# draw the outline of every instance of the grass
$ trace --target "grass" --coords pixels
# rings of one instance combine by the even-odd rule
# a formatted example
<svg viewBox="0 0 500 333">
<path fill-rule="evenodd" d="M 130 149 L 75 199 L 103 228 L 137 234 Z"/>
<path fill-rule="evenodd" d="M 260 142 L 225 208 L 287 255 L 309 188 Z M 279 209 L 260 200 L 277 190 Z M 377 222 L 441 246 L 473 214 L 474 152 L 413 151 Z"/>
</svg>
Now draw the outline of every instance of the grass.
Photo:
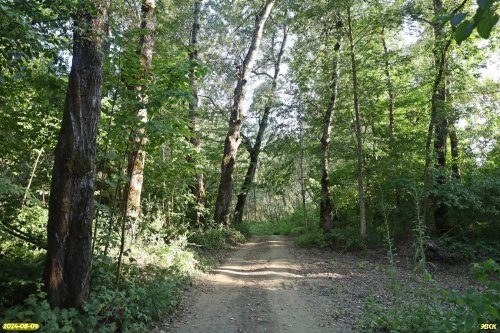
<svg viewBox="0 0 500 333">
<path fill-rule="evenodd" d="M 250 235 L 260 236 L 281 235 L 285 235 L 296 234 L 302 231 L 303 227 L 298 227 L 285 221 L 280 221 L 276 222 L 270 222 L 250 223 L 246 223 L 248 231 Z"/>
<path fill-rule="evenodd" d="M 306 231 L 304 224 L 303 217 L 303 211 L 300 209 L 298 209 L 293 212 L 281 220 L 275 221 L 255 222 L 251 221 L 242 223 L 241 229 L 246 231 L 250 235 L 259 236 L 282 235 L 297 235 L 304 234 Z M 313 216 L 310 220 L 314 219 Z"/>
<path fill-rule="evenodd" d="M 303 212 L 301 209 L 297 209 L 283 219 L 277 221 L 263 222 L 245 222 L 241 227 L 241 229 L 246 231 L 247 234 L 257 236 L 286 235 L 290 235 L 294 236 L 296 245 L 300 247 L 318 247 L 322 248 L 328 246 L 328 242 L 319 227 L 317 222 L 319 219 L 317 210 L 312 210 L 308 212 L 309 218 L 308 217 L 309 223 L 307 229 L 304 223 L 303 216 Z"/>
</svg>

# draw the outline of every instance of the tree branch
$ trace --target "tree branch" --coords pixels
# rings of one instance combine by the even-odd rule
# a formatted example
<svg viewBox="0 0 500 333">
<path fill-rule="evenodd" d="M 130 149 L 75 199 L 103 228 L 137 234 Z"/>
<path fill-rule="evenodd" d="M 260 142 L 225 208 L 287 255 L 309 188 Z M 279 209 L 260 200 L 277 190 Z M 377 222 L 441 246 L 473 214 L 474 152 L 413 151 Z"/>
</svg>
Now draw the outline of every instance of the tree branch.
<svg viewBox="0 0 500 333">
<path fill-rule="evenodd" d="M 250 153 L 253 151 L 253 146 L 250 140 L 247 136 L 242 133 L 240 133 L 241 139 L 242 137 L 242 142 L 244 145 L 247 151 Z"/>
<path fill-rule="evenodd" d="M 27 242 L 36 246 L 43 249 L 47 249 L 47 245 L 43 243 L 39 240 L 34 237 L 33 236 L 26 233 L 16 227 L 5 221 L 0 220 L 0 222 L 3 226 L 5 231 L 9 234 Z"/>
<path fill-rule="evenodd" d="M 269 77 L 270 79 L 274 79 L 272 78 L 274 77 L 269 74 L 265 72 L 262 72 L 252 71 L 252 74 L 259 76 L 264 76 L 262 75 Z"/>
<path fill-rule="evenodd" d="M 226 116 L 226 115 L 223 109 L 214 101 L 212 97 L 205 95 L 199 95 L 199 97 L 202 97 L 208 99 L 211 103 L 217 110 L 220 114 Z"/>
</svg>

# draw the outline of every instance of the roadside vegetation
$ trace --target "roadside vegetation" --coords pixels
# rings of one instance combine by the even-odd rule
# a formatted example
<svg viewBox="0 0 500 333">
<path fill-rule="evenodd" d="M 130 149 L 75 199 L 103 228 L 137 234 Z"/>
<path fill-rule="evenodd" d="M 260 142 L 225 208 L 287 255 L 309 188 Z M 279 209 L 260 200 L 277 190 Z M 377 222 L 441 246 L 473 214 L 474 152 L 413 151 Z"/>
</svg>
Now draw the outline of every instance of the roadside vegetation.
<svg viewBox="0 0 500 333">
<path fill-rule="evenodd" d="M 5 323 L 21 322 L 37 323 L 41 325 L 41 332 L 71 332 L 82 333 L 143 332 L 148 330 L 159 320 L 176 310 L 181 299 L 181 291 L 190 285 L 196 276 L 211 269 L 217 264 L 222 250 L 227 250 L 245 240 L 241 233 L 231 229 L 211 228 L 201 232 L 195 232 L 189 235 L 162 235 L 170 239 L 167 245 L 162 238 L 140 236 L 126 251 L 119 286 L 116 282 L 116 267 L 113 260 L 117 253 L 98 253 L 92 264 L 92 285 L 91 296 L 82 306 L 80 312 L 73 309 L 51 309 L 46 293 L 43 291 L 41 278 L 45 257 L 43 252 L 14 239 L 2 244 L 1 266 L 8 269 L 2 269 L 0 276 L 0 288 L 5 291 L 0 297 L 0 322 Z"/>
<path fill-rule="evenodd" d="M 369 255 L 374 250 L 386 253 L 388 278 L 398 275 L 401 257 L 426 292 L 407 297 L 394 292 L 390 303 L 360 295 L 367 304 L 359 328 L 377 331 L 474 331 L 486 321 L 498 322 L 498 264 L 500 260 L 500 149 L 499 0 L 257 0 L 0 0 L 0 322 L 36 322 L 42 325 L 40 332 L 143 332 L 178 306 L 182 290 L 197 274 L 219 263 L 222 253 L 251 235 L 290 235 L 297 246 Z M 471 267 L 468 290 L 453 291 L 431 283 L 439 265 Z M 395 279 L 391 289 L 403 288 Z"/>
<path fill-rule="evenodd" d="M 403 260 L 401 253 L 409 244 L 396 244 L 391 233 L 389 237 L 383 228 L 378 228 L 378 236 L 384 240 L 375 240 L 364 244 L 355 229 L 350 234 L 343 228 L 334 228 L 330 235 L 325 236 L 317 225 L 305 227 L 303 211 L 297 210 L 283 219 L 271 222 L 248 223 L 243 226 L 252 235 L 262 236 L 279 235 L 288 235 L 292 237 L 296 246 L 320 248 L 329 251 L 360 252 L 360 257 L 370 257 L 370 252 L 380 253 L 381 248 L 386 252 L 386 261 L 383 269 L 389 281 L 385 291 L 377 291 L 378 297 L 373 293 L 366 298 L 362 312 L 356 322 L 356 330 L 370 332 L 479 332 L 482 324 L 496 324 L 500 318 L 499 312 L 500 304 L 500 267 L 498 263 L 500 252 L 499 243 L 480 235 L 469 235 L 465 238 L 442 237 L 436 242 L 441 252 L 438 258 L 435 253 L 429 252 L 434 260 L 426 258 L 425 253 L 419 254 L 415 247 Z M 462 269 L 449 274 L 462 275 L 453 277 L 466 279 L 468 285 L 458 290 L 451 289 L 436 281 L 433 276 L 437 269 L 443 271 L 452 266 L 460 266 Z M 409 287 L 400 276 L 403 271 L 412 271 L 416 281 Z M 311 219 L 317 218 L 318 212 L 311 209 L 308 213 Z M 367 265 L 369 261 L 360 261 L 355 268 L 361 269 Z M 411 245 L 417 247 L 419 234 L 416 232 Z M 380 298 L 380 294 L 389 296 Z"/>
</svg>

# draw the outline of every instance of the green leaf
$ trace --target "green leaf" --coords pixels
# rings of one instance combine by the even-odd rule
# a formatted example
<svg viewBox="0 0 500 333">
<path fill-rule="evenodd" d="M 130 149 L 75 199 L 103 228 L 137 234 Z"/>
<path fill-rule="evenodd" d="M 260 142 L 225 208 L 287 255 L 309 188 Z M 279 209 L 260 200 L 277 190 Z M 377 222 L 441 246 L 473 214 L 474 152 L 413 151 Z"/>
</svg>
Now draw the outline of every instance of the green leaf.
<svg viewBox="0 0 500 333">
<path fill-rule="evenodd" d="M 487 9 L 494 3 L 494 0 L 477 0 L 477 3 L 480 8 Z"/>
<path fill-rule="evenodd" d="M 462 13 L 457 13 L 451 17 L 450 21 L 453 27 L 455 27 L 462 22 L 462 21 L 466 16 L 466 14 Z"/>
<path fill-rule="evenodd" d="M 450 16 L 448 15 L 440 15 L 433 17 L 433 23 L 443 23 L 447 22 L 450 18 Z"/>
<path fill-rule="evenodd" d="M 488 11 L 480 7 L 478 7 L 475 14 L 474 13 L 473 20 L 474 24 L 477 25 L 483 18 L 488 12 Z"/>
<path fill-rule="evenodd" d="M 499 19 L 499 15 L 497 14 L 493 14 L 493 12 L 489 12 L 477 25 L 477 31 L 480 36 L 485 39 L 489 38 L 491 31 Z"/>
<path fill-rule="evenodd" d="M 462 22 L 457 28 L 455 32 L 455 39 L 458 45 L 460 45 L 463 41 L 469 37 L 472 32 L 474 28 L 474 24 L 468 20 L 467 20 L 463 22 Z"/>
</svg>

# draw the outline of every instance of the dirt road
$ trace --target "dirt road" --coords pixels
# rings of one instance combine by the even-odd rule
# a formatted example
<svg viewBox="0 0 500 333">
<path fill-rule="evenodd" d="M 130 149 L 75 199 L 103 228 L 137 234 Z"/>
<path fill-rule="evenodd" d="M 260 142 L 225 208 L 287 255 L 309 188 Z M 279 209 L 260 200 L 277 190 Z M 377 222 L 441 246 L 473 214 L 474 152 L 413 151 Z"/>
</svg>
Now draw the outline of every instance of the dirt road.
<svg viewBox="0 0 500 333">
<path fill-rule="evenodd" d="M 330 288 L 332 276 L 312 274 L 304 274 L 302 263 L 295 256 L 292 250 L 293 246 L 288 238 L 282 236 L 259 237 L 251 240 L 234 253 L 189 295 L 182 315 L 171 323 L 165 323 L 156 331 L 189 333 L 193 332 L 299 332 L 303 333 L 328 332 L 347 332 L 351 329 L 333 320 L 331 314 L 335 310 L 331 299 L 310 291 L 313 284 L 316 290 L 322 286 Z"/>
<path fill-rule="evenodd" d="M 185 293 L 180 311 L 157 325 L 154 333 L 176 332 L 183 333 L 213 333 L 244 332 L 248 333 L 275 332 L 305 333 L 328 332 L 360 332 L 357 322 L 362 316 L 364 306 L 369 298 L 389 306 L 392 302 L 387 260 L 383 249 L 357 253 L 344 253 L 330 250 L 300 249 L 293 246 L 291 239 L 283 236 L 253 237 L 249 242 L 241 246 L 212 273 L 199 279 L 195 287 Z M 408 258 L 401 255 L 398 266 L 398 293 L 409 299 L 417 298 L 423 282 L 413 271 L 413 262 Z M 464 267 L 439 267 L 435 265 L 434 284 L 448 289 L 461 290 L 468 284 Z"/>
</svg>

